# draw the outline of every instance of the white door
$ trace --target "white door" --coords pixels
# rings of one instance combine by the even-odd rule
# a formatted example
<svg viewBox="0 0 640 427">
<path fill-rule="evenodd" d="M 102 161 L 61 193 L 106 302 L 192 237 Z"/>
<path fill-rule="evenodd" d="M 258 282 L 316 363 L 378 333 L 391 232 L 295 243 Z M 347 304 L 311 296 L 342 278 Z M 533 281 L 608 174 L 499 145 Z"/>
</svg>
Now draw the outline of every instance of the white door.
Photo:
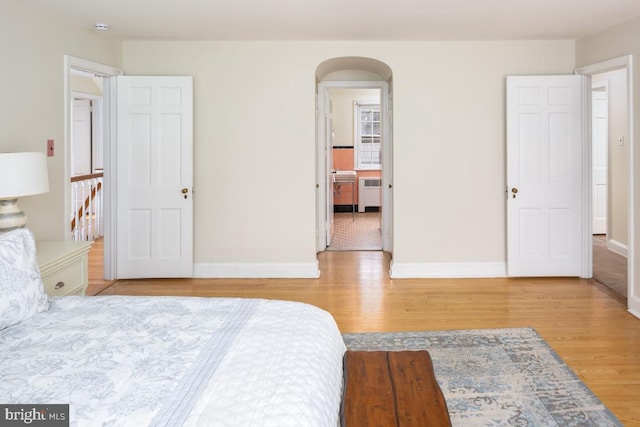
<svg viewBox="0 0 640 427">
<path fill-rule="evenodd" d="M 393 206 L 392 202 L 393 198 L 392 194 L 393 186 L 393 164 L 392 157 L 393 135 L 393 95 L 391 86 L 386 84 L 381 88 L 381 118 L 383 122 L 382 129 L 382 168 L 381 172 L 382 184 L 381 192 L 382 206 L 381 208 L 382 250 L 391 253 L 393 252 L 392 242 Z"/>
<path fill-rule="evenodd" d="M 116 156 L 117 253 L 116 270 L 118 278 L 189 277 L 193 275 L 193 203 L 192 194 L 193 172 L 193 86 L 191 77 L 168 77 L 118 76 L 117 81 L 117 121 Z"/>
<path fill-rule="evenodd" d="M 605 86 L 592 91 L 592 141 L 593 173 L 592 177 L 593 187 L 593 234 L 606 234 L 607 230 L 607 176 L 608 154 L 608 94 Z"/>
<path fill-rule="evenodd" d="M 91 166 L 92 140 L 92 107 L 90 99 L 74 99 L 72 115 L 73 119 L 73 124 L 71 138 L 72 164 L 71 167 L 71 176 L 84 175 L 92 174 Z"/>
<path fill-rule="evenodd" d="M 507 80 L 507 261 L 509 276 L 581 276 L 583 256 L 582 234 L 583 202 L 582 198 L 584 133 L 583 128 L 583 95 L 586 78 L 582 76 L 510 76 Z"/>
<path fill-rule="evenodd" d="M 333 126 L 331 116 L 330 99 L 329 101 L 328 114 L 325 115 L 325 132 L 326 138 L 325 142 L 326 152 L 326 171 L 325 171 L 327 179 L 326 210 L 326 247 L 331 246 L 332 238 L 334 231 L 334 185 L 333 180 L 334 176 L 333 171 Z"/>
</svg>

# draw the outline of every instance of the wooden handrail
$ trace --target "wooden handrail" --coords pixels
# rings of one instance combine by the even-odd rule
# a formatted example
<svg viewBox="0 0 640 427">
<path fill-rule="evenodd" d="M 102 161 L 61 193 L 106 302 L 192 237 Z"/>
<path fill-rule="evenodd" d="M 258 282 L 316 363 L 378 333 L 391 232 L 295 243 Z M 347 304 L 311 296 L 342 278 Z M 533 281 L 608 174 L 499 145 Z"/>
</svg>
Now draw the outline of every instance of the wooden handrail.
<svg viewBox="0 0 640 427">
<path fill-rule="evenodd" d="M 71 176 L 70 182 L 75 182 L 82 181 L 90 179 L 99 178 L 103 177 L 103 172 L 98 172 L 96 173 L 83 175 L 79 175 L 72 177 Z"/>
</svg>

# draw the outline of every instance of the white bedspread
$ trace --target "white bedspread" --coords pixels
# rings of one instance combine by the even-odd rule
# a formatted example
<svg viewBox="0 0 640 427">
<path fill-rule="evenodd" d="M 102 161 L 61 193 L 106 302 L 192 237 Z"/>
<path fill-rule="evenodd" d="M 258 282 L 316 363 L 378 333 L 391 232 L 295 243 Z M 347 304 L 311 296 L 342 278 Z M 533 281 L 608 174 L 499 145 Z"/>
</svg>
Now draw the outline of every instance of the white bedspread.
<svg viewBox="0 0 640 427">
<path fill-rule="evenodd" d="M 346 347 L 333 319 L 327 312 L 309 305 L 282 301 L 222 298 L 106 296 L 50 298 L 50 309 L 0 332 L 0 403 L 70 403 L 72 415 L 78 425 L 133 426 L 156 425 L 181 426 L 337 426 L 342 384 L 342 357 Z"/>
</svg>

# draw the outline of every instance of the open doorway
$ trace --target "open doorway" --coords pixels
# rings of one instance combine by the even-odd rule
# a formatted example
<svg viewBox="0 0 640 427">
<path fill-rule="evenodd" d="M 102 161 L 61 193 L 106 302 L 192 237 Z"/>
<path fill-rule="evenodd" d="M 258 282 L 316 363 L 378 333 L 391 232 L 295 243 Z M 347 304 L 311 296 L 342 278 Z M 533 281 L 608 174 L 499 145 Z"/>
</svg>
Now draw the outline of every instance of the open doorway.
<svg viewBox="0 0 640 427">
<path fill-rule="evenodd" d="M 385 64 L 370 58 L 344 57 L 325 61 L 316 69 L 317 87 L 317 222 L 317 250 L 381 250 L 392 252 L 392 110 L 391 69 Z"/>
<path fill-rule="evenodd" d="M 383 139 L 381 129 L 380 90 L 376 88 L 365 89 L 341 88 L 329 89 L 330 102 L 331 144 L 332 155 L 327 157 L 333 164 L 327 167 L 333 172 L 329 182 L 333 195 L 334 224 L 332 234 L 327 241 L 327 250 L 382 250 L 382 226 L 381 167 Z"/>
<path fill-rule="evenodd" d="M 90 276 L 100 277 L 106 281 L 115 278 L 115 256 L 113 252 L 112 237 L 112 217 L 110 192 L 114 189 L 109 184 L 109 177 L 110 153 L 112 149 L 110 142 L 112 137 L 114 126 L 113 102 L 115 98 L 112 93 L 114 87 L 113 78 L 118 75 L 122 74 L 121 70 L 113 67 L 76 57 L 65 55 L 65 67 L 64 83 L 65 91 L 65 137 L 64 156 L 69 160 L 65 162 L 65 217 L 64 228 L 69 240 L 73 240 L 71 221 L 77 213 L 72 205 L 73 192 L 70 183 L 77 170 L 74 164 L 73 143 L 74 125 L 74 99 L 92 99 L 92 111 L 90 115 L 91 138 L 96 142 L 101 141 L 91 149 L 89 169 L 93 172 L 103 167 L 104 179 L 100 185 L 102 218 L 100 226 L 104 239 L 101 245 L 100 264 L 102 271 L 97 275 L 92 275 L 90 270 Z M 95 95 L 91 93 L 94 89 L 88 90 L 83 84 L 88 83 L 87 79 L 92 81 L 91 85 L 97 87 Z M 83 82 L 78 83 L 78 76 L 84 76 Z M 97 193 L 98 184 L 94 184 Z"/>
<path fill-rule="evenodd" d="M 73 241 L 92 241 L 103 238 L 103 138 L 103 81 L 102 77 L 80 70 L 72 69 L 70 82 L 73 97 L 71 111 L 70 166 L 71 205 L 70 232 Z"/>
<path fill-rule="evenodd" d="M 629 122 L 627 106 L 627 68 L 614 70 L 592 75 L 592 144 L 593 166 L 592 172 L 593 196 L 593 278 L 621 299 L 627 299 L 628 276 L 627 272 L 629 208 L 629 173 L 630 157 L 628 128 Z"/>
<path fill-rule="evenodd" d="M 585 66 L 576 70 L 577 74 L 589 76 L 598 89 L 597 81 L 606 82 L 608 111 L 607 116 L 607 128 L 608 142 L 606 150 L 607 157 L 606 224 L 603 235 L 597 235 L 598 228 L 590 223 L 588 239 L 595 244 L 587 246 L 593 251 L 589 259 L 591 272 L 596 278 L 599 260 L 595 245 L 599 243 L 595 238 L 600 237 L 606 249 L 605 254 L 613 253 L 612 248 L 621 253 L 627 252 L 625 257 L 633 257 L 635 236 L 633 226 L 634 211 L 632 170 L 634 170 L 634 162 L 633 147 L 634 135 L 632 123 L 633 113 L 633 96 L 632 83 L 633 69 L 631 56 L 625 56 Z M 619 298 L 627 300 L 627 306 L 631 310 L 639 292 L 638 287 L 634 280 L 634 269 L 633 262 L 625 262 L 622 268 L 626 270 L 626 279 L 622 279 L 621 292 L 626 291 L 626 295 Z M 595 186 L 597 171 L 592 167 L 588 185 Z M 595 195 L 591 194 L 586 199 L 592 209 L 596 209 Z M 598 150 L 593 135 L 597 130 L 593 129 L 590 145 L 591 151 Z M 613 114 L 622 118 L 621 124 L 613 124 Z M 621 162 L 614 161 L 611 156 L 623 154 Z M 602 263 L 607 270 L 612 263 L 606 260 Z M 612 173 L 621 174 L 612 181 Z M 613 85 L 617 87 L 615 96 L 613 90 Z M 619 295 L 613 289 L 608 288 L 614 294 Z M 617 214 L 612 210 L 615 203 Z M 612 97 L 620 98 L 615 102 Z M 608 280 L 601 277 L 597 280 Z M 619 187 L 612 190 L 613 185 Z M 592 216 L 596 216 L 592 210 Z"/>
</svg>

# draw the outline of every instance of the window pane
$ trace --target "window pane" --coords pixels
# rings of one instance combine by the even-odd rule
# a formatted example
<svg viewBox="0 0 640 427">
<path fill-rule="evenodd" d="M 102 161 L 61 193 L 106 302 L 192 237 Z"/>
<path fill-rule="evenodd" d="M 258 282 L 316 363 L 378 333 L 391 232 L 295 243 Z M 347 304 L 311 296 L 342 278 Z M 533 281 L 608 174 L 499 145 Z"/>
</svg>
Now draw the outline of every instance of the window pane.
<svg viewBox="0 0 640 427">
<path fill-rule="evenodd" d="M 356 116 L 358 119 L 358 139 L 356 144 L 358 164 L 364 168 L 377 167 L 381 165 L 381 114 L 379 105 L 357 105 L 358 112 Z"/>
</svg>

